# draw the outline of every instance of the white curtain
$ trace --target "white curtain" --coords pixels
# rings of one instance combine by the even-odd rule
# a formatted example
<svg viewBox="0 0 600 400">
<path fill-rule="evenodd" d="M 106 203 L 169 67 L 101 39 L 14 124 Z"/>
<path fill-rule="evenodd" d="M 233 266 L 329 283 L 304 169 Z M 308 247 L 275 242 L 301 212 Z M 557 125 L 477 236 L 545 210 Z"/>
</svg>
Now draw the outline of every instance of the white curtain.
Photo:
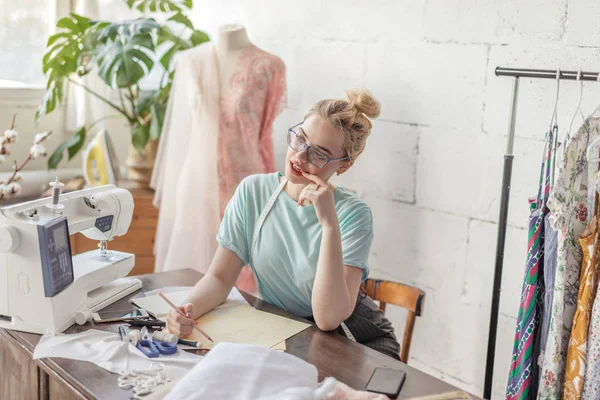
<svg viewBox="0 0 600 400">
<path fill-rule="evenodd" d="M 88 124 L 108 115 L 118 115 L 118 112 L 101 100 L 85 91 L 82 87 L 69 83 L 67 91 L 65 110 L 65 117 L 66 133 L 70 136 L 84 124 Z M 120 21 L 140 17 L 128 9 L 123 0 L 74 0 L 72 12 L 91 19 L 97 19 L 109 21 Z M 96 65 L 93 70 L 85 76 L 73 78 L 78 82 L 84 84 L 98 94 L 116 104 L 120 105 L 117 92 L 111 89 L 98 75 Z M 94 131 L 106 128 L 110 120 L 104 120 L 94 127 Z"/>
</svg>

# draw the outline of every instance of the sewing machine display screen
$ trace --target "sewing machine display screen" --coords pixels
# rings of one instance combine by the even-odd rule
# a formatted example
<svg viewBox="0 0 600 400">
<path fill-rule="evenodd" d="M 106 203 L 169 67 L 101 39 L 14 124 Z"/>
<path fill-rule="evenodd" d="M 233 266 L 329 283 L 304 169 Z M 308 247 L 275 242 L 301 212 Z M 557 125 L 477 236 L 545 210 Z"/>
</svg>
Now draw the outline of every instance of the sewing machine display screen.
<svg viewBox="0 0 600 400">
<path fill-rule="evenodd" d="M 66 234 L 66 230 L 64 225 L 62 225 L 57 227 L 53 229 L 54 242 L 56 249 L 61 249 L 66 246 L 67 241 Z"/>
<path fill-rule="evenodd" d="M 38 226 L 38 233 L 45 294 L 46 297 L 52 297 L 57 294 L 73 282 L 74 277 L 67 219 L 64 217 L 58 217 Z"/>
</svg>

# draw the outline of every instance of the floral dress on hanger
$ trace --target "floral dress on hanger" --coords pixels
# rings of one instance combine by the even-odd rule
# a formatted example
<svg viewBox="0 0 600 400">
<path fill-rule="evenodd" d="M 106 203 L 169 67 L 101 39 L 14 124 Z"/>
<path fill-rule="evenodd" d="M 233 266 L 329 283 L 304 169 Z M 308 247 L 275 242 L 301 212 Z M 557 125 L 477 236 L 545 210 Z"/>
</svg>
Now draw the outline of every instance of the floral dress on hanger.
<svg viewBox="0 0 600 400">
<path fill-rule="evenodd" d="M 547 344 L 543 356 L 543 365 L 538 400 L 554 400 L 561 397 L 564 378 L 565 362 L 573 320 L 577 304 L 582 258 L 582 251 L 578 239 L 585 230 L 588 220 L 588 165 L 586 153 L 589 144 L 598 137 L 600 121 L 588 118 L 575 134 L 565 144 L 565 150 L 562 155 L 554 188 L 547 205 L 553 213 L 552 223 L 554 229 L 558 231 L 558 256 L 552 305 L 551 313 L 551 321 Z"/>
</svg>

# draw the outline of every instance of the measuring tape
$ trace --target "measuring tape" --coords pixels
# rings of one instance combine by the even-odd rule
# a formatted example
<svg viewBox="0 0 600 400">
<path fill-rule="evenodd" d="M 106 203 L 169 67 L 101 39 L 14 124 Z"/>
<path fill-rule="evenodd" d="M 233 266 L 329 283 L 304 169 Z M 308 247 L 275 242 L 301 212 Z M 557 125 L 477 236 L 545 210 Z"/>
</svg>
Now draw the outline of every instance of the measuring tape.
<svg viewBox="0 0 600 400">
<path fill-rule="evenodd" d="M 344 332 L 348 339 L 349 339 L 356 342 L 356 340 L 354 336 L 350 331 L 349 329 L 343 321 L 341 324 L 341 326 Z"/>
</svg>

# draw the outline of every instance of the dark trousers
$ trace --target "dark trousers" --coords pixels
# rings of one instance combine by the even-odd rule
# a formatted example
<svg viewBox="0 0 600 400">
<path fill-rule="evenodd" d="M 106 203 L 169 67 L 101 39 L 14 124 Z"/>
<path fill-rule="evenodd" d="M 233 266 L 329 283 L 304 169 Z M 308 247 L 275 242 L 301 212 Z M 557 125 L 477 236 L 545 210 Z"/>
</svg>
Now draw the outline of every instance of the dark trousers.
<svg viewBox="0 0 600 400">
<path fill-rule="evenodd" d="M 352 334 L 357 342 L 395 359 L 399 361 L 400 345 L 395 336 L 393 327 L 391 323 L 370 297 L 359 293 L 356 305 L 352 314 L 344 323 Z M 347 336 L 340 325 L 335 331 L 342 336 Z M 314 318 L 307 318 L 313 321 L 314 323 Z"/>
</svg>

